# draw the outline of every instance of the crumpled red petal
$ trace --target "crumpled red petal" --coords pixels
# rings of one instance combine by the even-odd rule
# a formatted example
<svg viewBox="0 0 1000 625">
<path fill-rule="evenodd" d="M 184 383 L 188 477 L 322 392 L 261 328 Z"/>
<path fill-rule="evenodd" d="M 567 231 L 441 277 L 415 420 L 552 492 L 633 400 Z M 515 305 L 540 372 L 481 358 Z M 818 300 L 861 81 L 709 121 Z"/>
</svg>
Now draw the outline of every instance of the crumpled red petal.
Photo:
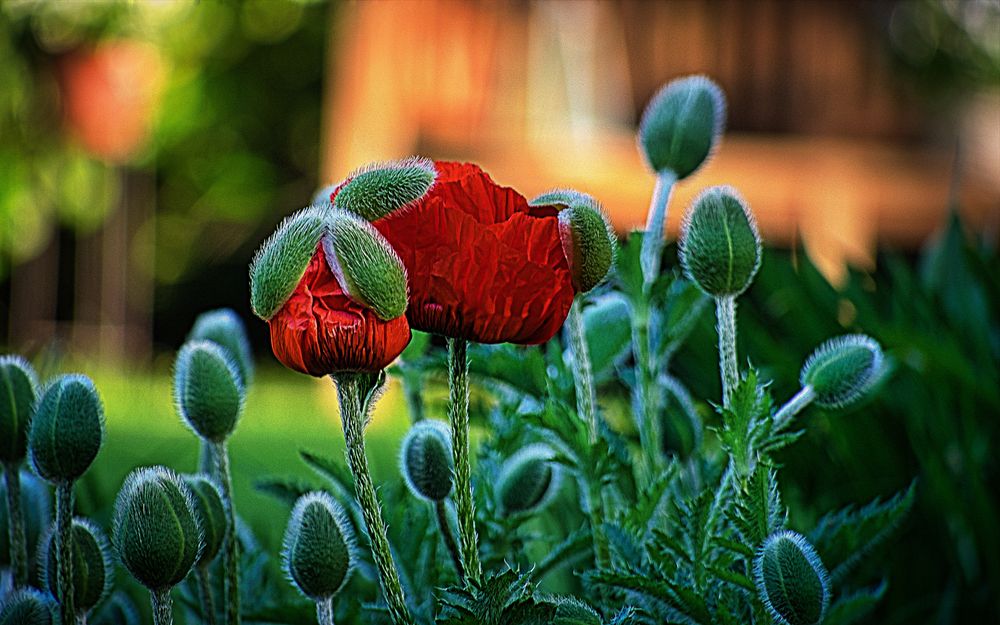
<svg viewBox="0 0 1000 625">
<path fill-rule="evenodd" d="M 318 377 L 341 371 L 377 371 L 385 368 L 399 355 L 409 342 L 411 334 L 409 325 L 404 315 L 389 321 L 382 321 L 371 311 L 358 304 L 345 293 L 328 267 L 322 250 L 319 246 L 297 287 L 287 302 L 269 321 L 272 349 L 278 360 L 291 369 Z"/>
<path fill-rule="evenodd" d="M 438 179 L 429 193 L 417 203 L 373 223 L 399 254 L 408 272 L 410 300 L 407 316 L 414 329 L 485 343 L 539 344 L 548 340 L 561 328 L 575 296 L 568 265 L 563 252 L 558 229 L 557 209 L 553 207 L 530 208 L 526 199 L 511 188 L 498 186 L 479 166 L 437 161 Z"/>
</svg>

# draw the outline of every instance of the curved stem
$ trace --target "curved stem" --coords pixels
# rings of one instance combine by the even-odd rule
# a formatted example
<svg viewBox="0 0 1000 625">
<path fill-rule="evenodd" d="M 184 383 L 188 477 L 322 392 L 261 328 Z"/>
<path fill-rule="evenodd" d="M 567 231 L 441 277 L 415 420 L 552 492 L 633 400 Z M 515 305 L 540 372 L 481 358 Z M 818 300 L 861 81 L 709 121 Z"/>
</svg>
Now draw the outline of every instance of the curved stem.
<svg viewBox="0 0 1000 625">
<path fill-rule="evenodd" d="M 235 521 L 235 512 L 232 494 L 232 483 L 228 452 L 225 442 L 213 444 L 212 454 L 216 463 L 216 472 L 220 486 L 226 517 L 227 530 L 223 546 L 224 594 L 225 621 L 226 625 L 237 625 L 241 622 L 240 607 L 240 594 L 239 547 Z"/>
<path fill-rule="evenodd" d="M 28 581 L 27 553 L 24 520 L 21 505 L 21 491 L 19 467 L 11 463 L 4 466 L 6 489 L 6 501 L 9 523 L 8 531 L 9 535 L 10 558 L 13 580 L 13 586 L 15 590 L 26 586 Z"/>
<path fill-rule="evenodd" d="M 465 573 L 460 552 L 459 547 L 452 532 L 448 517 L 447 508 L 444 500 L 434 502 L 435 510 L 440 531 L 445 545 L 451 557 L 454 566 L 460 580 L 464 585 L 465 579 Z"/>
<path fill-rule="evenodd" d="M 723 399 L 723 404 L 727 409 L 730 405 L 732 393 L 738 383 L 738 373 L 736 347 L 735 299 L 731 296 L 715 298 L 716 303 L 718 342 Z"/>
<path fill-rule="evenodd" d="M 62 624 L 75 622 L 75 613 L 74 596 L 72 583 L 73 577 L 72 535 L 73 493 L 73 483 L 69 481 L 60 481 L 56 487 L 56 533 L 54 538 L 56 542 L 58 599 Z"/>
<path fill-rule="evenodd" d="M 381 585 L 387 601 L 390 617 L 394 625 L 408 625 L 412 622 L 387 537 L 387 531 L 369 469 L 365 450 L 364 429 L 366 418 L 363 405 L 362 374 L 354 373 L 339 373 L 332 376 L 336 385 L 347 452 L 348 463 L 354 478 L 357 499 L 360 505 L 368 534 L 375 563 L 379 573 Z"/>
<path fill-rule="evenodd" d="M 481 576 L 482 570 L 478 552 L 478 539 L 475 524 L 475 509 L 471 481 L 471 468 L 469 442 L 469 391 L 467 342 L 463 339 L 448 338 L 449 390 L 449 404 L 448 413 L 452 432 L 453 454 L 455 469 L 455 491 L 454 496 L 458 520 L 458 530 L 461 547 L 463 565 L 466 575 L 477 581 Z"/>
<path fill-rule="evenodd" d="M 774 431 L 778 432 L 788 426 L 792 419 L 815 399 L 815 393 L 811 386 L 806 385 L 782 407 L 778 410 L 774 417 L 773 424 Z"/>
<path fill-rule="evenodd" d="M 199 590 L 203 621 L 204 625 L 215 625 L 216 621 L 216 617 L 213 593 L 211 585 L 209 581 L 207 564 L 196 567 L 195 573 Z"/>
<path fill-rule="evenodd" d="M 658 414 L 655 398 L 652 391 L 654 375 L 649 336 L 649 301 L 643 298 L 633 302 L 632 329 L 633 339 L 633 353 L 635 361 L 635 403 L 638 420 L 638 429 L 647 480 L 652 481 L 662 465 L 660 425 L 657 418 Z"/>
<path fill-rule="evenodd" d="M 173 612 L 172 607 L 171 588 L 156 590 L 151 590 L 151 599 L 154 625 L 173 625 Z"/>
<path fill-rule="evenodd" d="M 657 175 L 656 185 L 647 217 L 647 222 L 640 252 L 640 264 L 643 276 L 643 291 L 648 294 L 659 273 L 664 245 L 664 230 L 667 214 L 667 209 L 673 186 L 677 179 L 676 175 L 670 170 L 665 170 Z"/>
<path fill-rule="evenodd" d="M 317 608 L 317 619 L 318 625 L 334 625 L 334 614 L 333 610 L 332 597 L 328 597 L 316 602 Z"/>
</svg>

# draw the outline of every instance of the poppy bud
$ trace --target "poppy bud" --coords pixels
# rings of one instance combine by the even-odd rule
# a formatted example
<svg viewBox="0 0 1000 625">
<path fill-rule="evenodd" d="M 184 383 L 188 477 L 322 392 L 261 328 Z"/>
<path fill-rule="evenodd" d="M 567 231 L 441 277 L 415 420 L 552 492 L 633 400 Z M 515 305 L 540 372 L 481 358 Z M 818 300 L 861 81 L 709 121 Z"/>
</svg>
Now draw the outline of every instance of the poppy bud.
<svg viewBox="0 0 1000 625">
<path fill-rule="evenodd" d="M 245 397 L 245 393 L 237 367 L 227 352 L 216 343 L 208 341 L 193 341 L 185 344 L 179 352 L 175 363 L 174 380 L 174 397 L 178 412 L 186 424 L 201 438 L 217 443 L 225 441 L 235 429 Z"/>
<path fill-rule="evenodd" d="M 613 265 L 616 248 L 616 237 L 600 205 L 592 196 L 572 190 L 554 190 L 537 197 L 531 202 L 531 206 L 557 205 L 562 207 L 558 214 L 560 238 L 564 254 L 569 265 L 572 283 L 576 292 L 588 292 L 605 278 Z"/>
<path fill-rule="evenodd" d="M 307 208 L 297 212 L 282 221 L 275 232 L 260 248 L 252 261 L 250 270 L 251 288 L 251 305 L 255 314 L 265 320 L 269 320 L 285 303 L 295 290 L 307 268 L 325 231 L 325 216 L 332 209 L 327 205 Z"/>
<path fill-rule="evenodd" d="M 46 387 L 37 403 L 28 440 L 31 461 L 38 475 L 52 483 L 73 481 L 79 478 L 91 465 L 101 447 L 104 436 L 104 420 L 102 403 L 91 380 L 82 374 L 62 375 Z"/>
<path fill-rule="evenodd" d="M 8 400 L 0 402 L 0 442 L 0 464 L 19 465 L 25 458 L 27 451 L 27 440 L 38 384 L 36 375 L 30 364 L 19 356 L 1 356 L 0 361 L 0 395 Z"/>
<path fill-rule="evenodd" d="M 828 573 L 812 545 L 800 534 L 790 531 L 783 531 L 771 535 L 760 549 L 754 561 L 754 576 L 759 597 L 776 623 L 780 625 L 817 625 L 822 622 L 830 600 L 830 582 Z"/>
<path fill-rule="evenodd" d="M 299 498 L 294 508 L 284 537 L 283 550 L 284 566 L 290 580 L 304 595 L 316 601 L 328 599 L 338 593 L 345 583 L 353 567 L 353 548 L 344 512 L 340 506 L 327 492 L 311 492 Z"/>
<path fill-rule="evenodd" d="M 405 314 L 407 303 L 407 288 L 406 271 L 399 257 L 378 231 L 366 221 L 344 211 L 332 211 L 328 217 L 329 233 L 323 240 L 323 250 L 330 269 L 343 289 L 354 301 L 371 310 L 381 319 L 387 321 Z"/>
<path fill-rule="evenodd" d="M 112 540 L 120 562 L 139 582 L 152 591 L 162 591 L 176 585 L 186 577 L 199 557 L 203 542 L 203 535 L 195 515 L 193 499 L 189 489 L 174 472 L 162 467 L 147 467 L 135 470 L 126 478 L 115 502 L 112 529 Z"/>
<path fill-rule="evenodd" d="M 141 625 L 141 621 L 139 616 L 139 612 L 131 598 L 123 591 L 114 592 L 111 597 L 97 613 L 94 619 L 91 621 L 93 625 Z"/>
<path fill-rule="evenodd" d="M 213 561 L 221 548 L 225 538 L 227 525 L 224 506 L 220 491 L 213 481 L 204 475 L 188 475 L 183 477 L 184 481 L 190 490 L 194 506 L 195 515 L 203 534 L 204 544 L 196 566 L 206 565 Z"/>
<path fill-rule="evenodd" d="M 14 592 L 5 598 L 0 607 L 0 625 L 56 625 L 55 604 L 53 600 L 39 591 L 29 588 L 25 588 Z"/>
<path fill-rule="evenodd" d="M 228 308 L 224 308 L 205 312 L 198 316 L 187 338 L 188 341 L 197 340 L 208 340 L 217 343 L 227 351 L 233 361 L 238 367 L 243 387 L 248 387 L 252 381 L 254 370 L 253 358 L 243 322 L 233 310 Z"/>
<path fill-rule="evenodd" d="M 839 408 L 854 402 L 866 394 L 880 377 L 883 365 L 883 355 L 879 344 L 873 339 L 865 335 L 847 335 L 828 340 L 816 349 L 807 360 L 801 371 L 800 380 L 803 387 L 809 386 L 815 394 L 815 403 L 825 408 Z"/>
<path fill-rule="evenodd" d="M 430 420 L 422 420 L 411 427 L 401 444 L 401 468 L 406 485 L 414 496 L 434 502 L 443 501 L 450 494 L 453 484 L 453 454 L 449 427 L 440 421 Z"/>
<path fill-rule="evenodd" d="M 352 173 L 340 188 L 331 190 L 331 194 L 336 191 L 334 202 L 335 206 L 350 212 L 368 221 L 375 221 L 423 197 L 434 183 L 437 174 L 433 162 L 427 159 L 414 157 L 397 161 L 373 164 Z"/>
<path fill-rule="evenodd" d="M 640 122 L 639 139 L 645 158 L 655 172 L 671 171 L 681 180 L 695 171 L 707 160 L 722 134 L 726 112 L 725 98 L 720 88 L 705 76 L 690 76 L 671 81 L 654 95 L 644 112 Z"/>
<path fill-rule="evenodd" d="M 693 281 L 706 293 L 715 297 L 734 297 L 743 292 L 750 284 L 760 266 L 761 258 L 761 241 L 755 219 L 744 201 L 732 187 L 717 186 L 707 189 L 696 198 L 685 215 L 682 225 L 680 241 L 680 260 L 686 274 Z"/>
<path fill-rule="evenodd" d="M 532 444 L 520 450 L 505 461 L 500 471 L 497 489 L 502 510 L 506 514 L 528 513 L 540 511 L 550 502 L 559 489 L 560 473 L 558 465 L 553 461 L 554 453 L 551 448 L 543 444 Z"/>
<path fill-rule="evenodd" d="M 21 509 L 23 514 L 27 545 L 37 545 L 42 533 L 42 529 L 49 525 L 51 518 L 51 498 L 47 484 L 28 470 L 21 470 L 20 474 L 21 496 Z M 10 567 L 9 523 L 7 506 L 0 503 L 0 569 Z M 6 484 L 0 479 L 0 502 L 6 502 Z"/>
<path fill-rule="evenodd" d="M 111 588 L 113 571 L 109 547 L 103 532 L 87 519 L 75 518 L 72 522 L 71 530 L 72 534 L 71 546 L 72 550 L 73 572 L 71 584 L 74 600 L 73 604 L 78 614 L 85 614 L 100 602 Z M 57 555 L 55 547 L 55 533 L 51 530 L 43 540 L 40 556 L 42 579 L 53 596 L 58 595 L 57 566 Z"/>
</svg>

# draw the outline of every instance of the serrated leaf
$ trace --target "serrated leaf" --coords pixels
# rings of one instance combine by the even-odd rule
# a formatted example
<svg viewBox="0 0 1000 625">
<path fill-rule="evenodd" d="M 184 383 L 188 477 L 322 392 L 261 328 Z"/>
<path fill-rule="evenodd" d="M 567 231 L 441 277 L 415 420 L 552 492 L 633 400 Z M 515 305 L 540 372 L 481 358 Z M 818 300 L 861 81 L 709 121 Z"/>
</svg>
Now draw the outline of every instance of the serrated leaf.
<svg viewBox="0 0 1000 625">
<path fill-rule="evenodd" d="M 278 478 L 266 478 L 255 481 L 254 488 L 258 491 L 274 498 L 290 506 L 294 504 L 299 497 L 314 489 L 307 484 L 297 480 Z"/>
<path fill-rule="evenodd" d="M 584 526 L 574 531 L 561 542 L 549 550 L 544 559 L 535 566 L 533 574 L 536 580 L 541 580 L 549 573 L 582 557 L 589 555 L 591 548 L 591 536 L 589 530 Z"/>
</svg>

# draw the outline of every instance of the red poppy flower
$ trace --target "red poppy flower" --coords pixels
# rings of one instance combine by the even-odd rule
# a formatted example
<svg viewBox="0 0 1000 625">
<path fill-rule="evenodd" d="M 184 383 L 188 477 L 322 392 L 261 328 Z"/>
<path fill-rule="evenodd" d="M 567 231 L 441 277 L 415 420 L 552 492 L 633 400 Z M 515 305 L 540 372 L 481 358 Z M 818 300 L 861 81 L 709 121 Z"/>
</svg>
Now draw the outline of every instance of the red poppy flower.
<svg viewBox="0 0 1000 625">
<path fill-rule="evenodd" d="M 575 296 L 569 268 L 560 239 L 557 206 L 531 207 L 523 196 L 511 188 L 500 186 L 476 165 L 436 161 L 437 179 L 429 193 L 413 204 L 373 223 L 398 253 L 408 272 L 410 298 L 407 316 L 414 329 L 485 343 L 537 344 L 549 340 L 563 324 Z"/>
<path fill-rule="evenodd" d="M 278 360 L 291 369 L 319 377 L 340 371 L 377 371 L 385 368 L 399 355 L 409 342 L 411 334 L 405 315 L 384 322 L 370 309 L 349 298 L 330 269 L 320 244 L 299 283 L 290 297 L 273 317 L 268 320 L 273 351 Z"/>
</svg>

